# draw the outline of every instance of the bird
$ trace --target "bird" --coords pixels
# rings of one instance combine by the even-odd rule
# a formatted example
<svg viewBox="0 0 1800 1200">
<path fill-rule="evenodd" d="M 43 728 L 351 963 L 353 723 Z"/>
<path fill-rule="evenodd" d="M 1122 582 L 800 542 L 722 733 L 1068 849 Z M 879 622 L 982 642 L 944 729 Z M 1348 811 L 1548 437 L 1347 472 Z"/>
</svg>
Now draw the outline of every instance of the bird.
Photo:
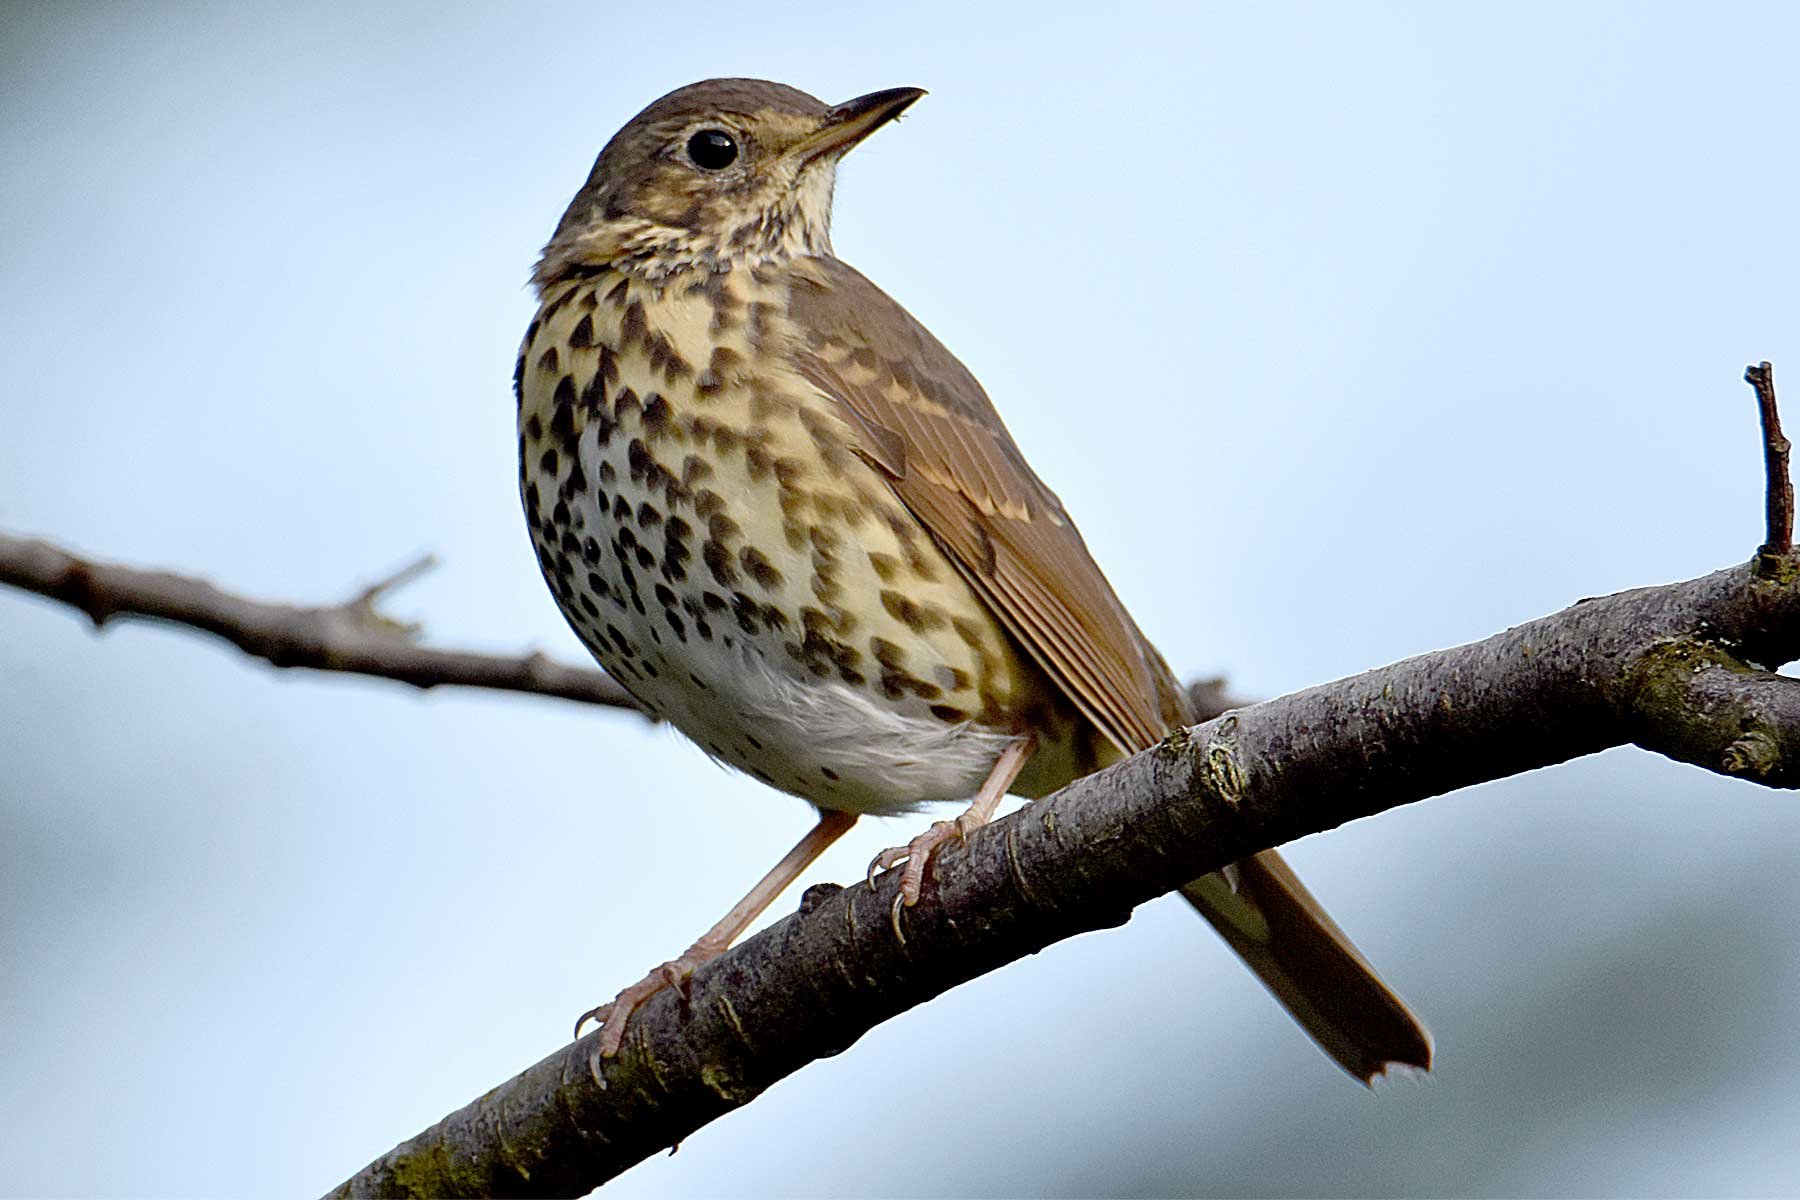
<svg viewBox="0 0 1800 1200">
<path fill-rule="evenodd" d="M 940 802 L 967 802 L 966 811 L 877 856 L 869 870 L 902 872 L 893 918 L 920 901 L 931 854 L 986 822 L 1008 793 L 1034 800 L 1194 723 L 1185 690 L 1109 584 L 1060 500 L 1032 469 L 975 376 L 898 303 L 835 254 L 829 233 L 836 171 L 843 156 L 926 94 L 916 87 L 887 88 L 832 106 L 783 83 L 732 77 L 682 86 L 650 104 L 608 141 L 541 252 L 530 279 L 538 300 L 515 365 L 521 500 L 538 562 L 558 606 L 588 651 L 652 715 L 673 725 L 713 758 L 814 806 L 818 821 L 730 912 L 689 947 L 578 1020 L 600 1022 L 599 1056 L 616 1055 L 636 1007 L 720 954 L 860 815 L 903 815 Z M 1431 1037 L 1274 851 L 1265 851 L 1180 889 L 1329 1057 L 1365 1084 L 1395 1065 L 1429 1070 Z M 1133 380 L 1071 326 L 1054 337 L 1083 387 Z M 1047 322 L 1078 319 L 1045 296 Z"/>
</svg>

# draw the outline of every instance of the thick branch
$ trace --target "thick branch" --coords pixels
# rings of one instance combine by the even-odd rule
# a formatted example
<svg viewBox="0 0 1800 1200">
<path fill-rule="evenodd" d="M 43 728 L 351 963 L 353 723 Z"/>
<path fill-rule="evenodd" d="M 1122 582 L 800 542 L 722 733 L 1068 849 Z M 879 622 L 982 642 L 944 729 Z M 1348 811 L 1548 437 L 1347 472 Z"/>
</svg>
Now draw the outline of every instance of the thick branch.
<svg viewBox="0 0 1800 1200">
<path fill-rule="evenodd" d="M 538 653 L 508 656 L 430 648 L 413 641 L 416 629 L 380 615 L 375 605 L 382 596 L 431 565 L 426 559 L 336 605 L 306 606 L 260 601 L 225 592 L 204 579 L 81 558 L 51 543 L 0 534 L 0 582 L 67 603 L 88 615 L 98 628 L 119 617 L 149 618 L 205 630 L 278 667 L 353 673 L 384 678 L 423 688 L 453 685 L 522 692 L 606 706 L 636 709 L 635 701 L 613 679 L 598 670 L 560 664 Z"/>
<path fill-rule="evenodd" d="M 1692 581 L 1597 598 L 1490 638 L 1221 715 L 988 827 L 935 859 L 923 902 L 907 913 L 904 945 L 887 925 L 896 880 L 809 891 L 799 911 L 696 973 L 686 996 L 666 990 L 636 1013 L 621 1055 L 602 1064 L 591 1058 L 599 1034 L 569 1045 L 378 1160 L 340 1187 L 336 1195 L 563 1195 L 583 1193 L 741 1104 L 812 1060 L 842 1051 L 875 1025 L 954 986 L 1079 932 L 1123 923 L 1136 905 L 1252 852 L 1406 803 L 1634 741 L 1708 768 L 1788 786 L 1798 784 L 1796 683 L 1752 669 L 1800 657 L 1800 591 L 1743 566 Z"/>
</svg>

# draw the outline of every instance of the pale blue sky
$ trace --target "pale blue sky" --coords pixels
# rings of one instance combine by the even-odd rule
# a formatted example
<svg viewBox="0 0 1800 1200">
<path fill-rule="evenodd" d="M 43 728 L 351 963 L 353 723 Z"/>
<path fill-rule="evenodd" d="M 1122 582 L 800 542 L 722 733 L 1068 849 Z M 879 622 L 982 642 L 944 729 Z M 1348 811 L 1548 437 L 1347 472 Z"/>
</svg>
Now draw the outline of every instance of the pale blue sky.
<svg viewBox="0 0 1800 1200">
<path fill-rule="evenodd" d="M 8 5 L 0 20 L 0 525 L 110 557 L 183 568 L 258 595 L 323 601 L 430 549 L 445 565 L 395 603 L 444 643 L 580 655 L 538 577 L 516 508 L 510 378 L 532 258 L 608 135 L 662 91 L 713 74 L 763 75 L 835 100 L 899 84 L 933 93 L 847 161 L 838 185 L 838 251 L 906 304 L 978 373 L 1142 623 L 1183 673 L 1226 671 L 1243 693 L 1270 695 L 1488 633 L 1596 593 L 1694 575 L 1747 558 L 1762 532 L 1754 407 L 1738 373 L 1765 356 L 1799 389 L 1795 10 L 1785 5 L 1108 5 L 1097 8 L 806 5 L 500 6 Z M 572 1018 L 703 930 L 807 826 L 806 810 L 628 718 L 541 702 L 267 672 L 181 632 L 123 627 L 99 638 L 56 606 L 0 594 L 0 1191 L 51 1196 L 314 1193 L 559 1044 Z M 915 1010 L 620 1180 L 617 1195 L 1791 1193 L 1800 1098 L 1797 821 L 1790 799 L 1625 750 L 1389 814 L 1294 846 L 1295 863 L 1438 1034 L 1439 1074 L 1366 1095 L 1335 1072 L 1182 905 L 1165 902 Z M 808 877 L 844 881 L 910 826 L 867 821 Z"/>
</svg>

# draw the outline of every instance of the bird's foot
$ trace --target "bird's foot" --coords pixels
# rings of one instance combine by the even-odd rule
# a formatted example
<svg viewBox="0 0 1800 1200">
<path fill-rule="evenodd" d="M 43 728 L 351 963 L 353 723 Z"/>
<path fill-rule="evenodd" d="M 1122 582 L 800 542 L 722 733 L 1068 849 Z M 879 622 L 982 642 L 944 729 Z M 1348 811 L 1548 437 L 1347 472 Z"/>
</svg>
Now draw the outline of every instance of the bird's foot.
<svg viewBox="0 0 1800 1200">
<path fill-rule="evenodd" d="M 613 1058 L 621 1047 L 628 1023 L 634 1011 L 652 996 L 666 987 L 684 991 L 693 971 L 720 955 L 725 947 L 716 948 L 698 943 L 682 955 L 655 968 L 642 979 L 620 991 L 612 1001 L 589 1010 L 580 1016 L 575 1025 L 574 1036 L 579 1039 L 586 1024 L 590 1021 L 600 1024 L 602 1032 L 598 1050 L 600 1058 Z"/>
<path fill-rule="evenodd" d="M 871 861 L 867 875 L 868 882 L 873 885 L 876 874 L 903 866 L 899 891 L 891 910 L 891 919 L 896 937 L 905 942 L 900 919 L 903 909 L 915 906 L 921 895 L 925 870 L 933 853 L 946 842 L 964 840 L 968 834 L 985 822 L 973 814 L 965 813 L 954 820 L 939 820 L 903 847 L 892 847 L 884 850 Z"/>
</svg>

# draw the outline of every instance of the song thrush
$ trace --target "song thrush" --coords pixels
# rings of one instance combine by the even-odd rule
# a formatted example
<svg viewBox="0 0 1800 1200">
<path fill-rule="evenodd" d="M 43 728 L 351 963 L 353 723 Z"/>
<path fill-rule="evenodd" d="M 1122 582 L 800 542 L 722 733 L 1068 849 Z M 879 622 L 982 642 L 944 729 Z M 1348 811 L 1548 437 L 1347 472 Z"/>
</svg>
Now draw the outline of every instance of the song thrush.
<svg viewBox="0 0 1800 1200">
<path fill-rule="evenodd" d="M 546 246 L 533 277 L 542 305 L 527 330 L 515 373 L 523 502 L 539 561 L 563 612 L 594 656 L 652 713 L 669 721 L 713 756 L 816 805 L 819 822 L 734 910 L 684 953 L 588 1015 L 603 1020 L 602 1054 L 616 1053 L 633 1008 L 721 952 L 855 818 L 975 796 L 968 812 L 877 858 L 876 868 L 905 864 L 900 903 L 915 902 L 931 850 L 987 819 L 1006 792 L 1034 798 L 1157 740 L 1190 718 L 1181 687 L 1112 591 L 1059 500 L 1032 471 L 976 379 L 904 309 L 832 253 L 828 225 L 838 159 L 924 94 L 913 87 L 877 92 L 833 107 L 778 83 L 725 78 L 684 87 L 652 103 L 610 140 Z M 1273 851 L 1182 890 L 1343 1069 L 1366 1082 L 1391 1063 L 1429 1065 L 1429 1037 Z"/>
</svg>

